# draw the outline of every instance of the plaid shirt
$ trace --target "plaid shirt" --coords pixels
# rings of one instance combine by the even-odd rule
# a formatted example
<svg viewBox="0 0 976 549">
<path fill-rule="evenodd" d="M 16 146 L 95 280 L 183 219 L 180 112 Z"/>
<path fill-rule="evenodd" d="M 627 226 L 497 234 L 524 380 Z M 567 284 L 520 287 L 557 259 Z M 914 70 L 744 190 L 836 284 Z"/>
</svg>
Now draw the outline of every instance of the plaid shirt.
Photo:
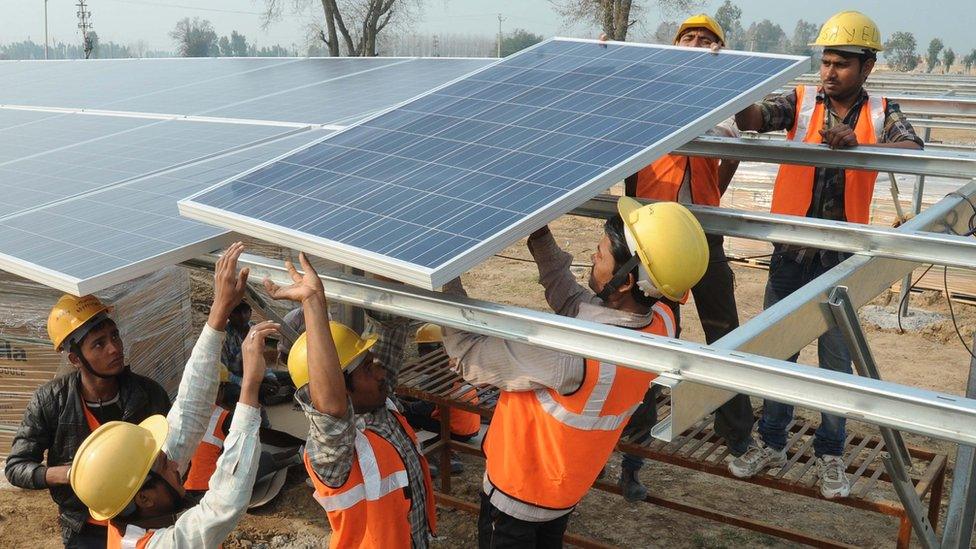
<svg viewBox="0 0 976 549">
<path fill-rule="evenodd" d="M 339 418 L 320 413 L 311 405 L 308 387 L 304 386 L 295 395 L 296 400 L 303 409 L 310 422 L 310 427 L 306 447 L 311 465 L 322 482 L 331 487 L 338 487 L 346 482 L 355 457 L 354 444 L 356 429 L 362 430 L 369 429 L 392 444 L 403 460 L 408 474 L 411 491 L 411 503 L 409 518 L 411 524 L 413 548 L 428 548 L 430 534 L 427 521 L 426 496 L 426 485 L 416 446 L 390 411 L 385 407 L 369 413 L 354 414 L 352 402 L 348 402 L 346 417 Z M 408 319 L 370 311 L 367 317 L 371 330 L 381 335 L 372 349 L 373 354 L 381 363 L 386 371 L 386 382 L 392 396 L 403 357 L 409 324 Z"/>
<path fill-rule="evenodd" d="M 814 173 L 814 189 L 808 216 L 822 219 L 846 221 L 844 197 L 845 193 L 845 170 L 841 168 L 828 168 L 816 167 Z M 795 90 L 785 94 L 769 96 L 759 104 L 762 112 L 763 124 L 759 131 L 764 132 L 792 129 L 796 119 L 797 94 Z M 922 148 L 924 144 L 896 103 L 888 100 L 881 143 L 893 143 L 912 140 Z M 815 99 L 819 103 L 825 103 L 825 112 L 824 129 L 829 129 L 843 123 L 852 128 L 856 126 L 863 105 L 868 99 L 868 93 L 862 88 L 860 95 L 845 117 L 841 117 L 834 111 L 828 97 L 819 88 Z M 828 252 L 786 246 L 781 247 L 798 262 L 802 262 L 806 259 L 813 260 L 818 252 L 825 265 L 829 263 L 833 264 L 842 258 L 828 257 Z M 807 256 L 813 251 L 813 256 Z"/>
</svg>

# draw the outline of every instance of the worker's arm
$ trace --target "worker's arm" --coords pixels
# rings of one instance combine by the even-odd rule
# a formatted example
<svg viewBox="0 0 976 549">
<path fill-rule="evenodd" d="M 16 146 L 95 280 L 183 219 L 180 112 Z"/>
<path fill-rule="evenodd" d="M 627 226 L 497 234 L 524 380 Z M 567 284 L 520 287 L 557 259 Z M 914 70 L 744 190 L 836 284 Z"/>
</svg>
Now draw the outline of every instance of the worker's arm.
<svg viewBox="0 0 976 549">
<path fill-rule="evenodd" d="M 365 315 L 369 332 L 377 335 L 378 339 L 371 350 L 373 355 L 380 361 L 386 373 L 385 381 L 390 389 L 389 394 L 393 394 L 393 390 L 397 386 L 398 376 L 404 361 L 404 352 L 409 332 L 410 319 L 387 313 L 367 310 Z"/>
<path fill-rule="evenodd" d="M 625 196 L 635 197 L 637 196 L 637 192 L 638 174 L 633 174 L 624 179 L 625 192 Z"/>
<path fill-rule="evenodd" d="M 923 149 L 924 141 L 918 136 L 910 122 L 900 110 L 899 106 L 893 102 L 888 102 L 884 124 L 882 142 L 870 145 L 874 147 L 919 150 Z M 854 132 L 849 126 L 841 124 L 821 133 L 824 138 L 824 142 L 833 148 L 845 148 L 858 146 L 858 141 Z"/>
<path fill-rule="evenodd" d="M 742 131 L 759 131 L 763 124 L 763 120 L 762 111 L 759 104 L 752 104 L 736 114 L 735 119 L 736 124 Z"/>
<path fill-rule="evenodd" d="M 456 369 L 463 378 L 472 384 L 490 384 L 507 391 L 523 391 L 549 387 L 563 394 L 575 391 L 583 380 L 584 361 L 581 357 L 517 342 L 444 327 L 444 344 L 446 353 L 454 360 Z M 467 296 L 458 278 L 444 287 L 444 293 L 461 296 Z"/>
<path fill-rule="evenodd" d="M 588 288 L 580 284 L 571 270 L 573 256 L 559 247 L 548 227 L 546 226 L 531 234 L 527 242 L 529 250 L 536 262 L 539 274 L 539 283 L 544 287 L 546 299 L 550 307 L 556 314 L 573 317 L 578 313 L 580 303 L 598 301 L 594 293 Z"/>
<path fill-rule="evenodd" d="M 735 125 L 739 131 L 755 131 L 761 133 L 791 129 L 795 123 L 796 115 L 797 94 L 795 89 L 785 94 L 773 94 L 768 96 L 762 101 L 749 106 L 735 115 Z"/>
<path fill-rule="evenodd" d="M 23 418 L 13 439 L 10 451 L 6 460 L 5 471 L 6 478 L 12 485 L 25 489 L 45 489 L 51 486 L 68 484 L 67 477 L 68 465 L 47 467 L 44 463 L 44 455 L 52 443 L 56 426 L 51 424 L 44 412 L 44 402 L 51 398 L 49 387 L 45 385 L 34 392 L 25 410 Z"/>
<path fill-rule="evenodd" d="M 228 316 L 242 298 L 245 290 L 248 270 L 237 271 L 237 261 L 244 248 L 240 242 L 231 245 L 217 262 L 214 277 L 214 300 L 206 323 L 185 367 L 176 399 L 167 417 L 170 428 L 163 450 L 169 459 L 176 462 L 181 473 L 185 473 L 187 467 L 208 426 L 219 385 L 218 365 Z"/>
<path fill-rule="evenodd" d="M 328 486 L 337 487 L 344 483 L 351 469 L 355 436 L 354 411 L 349 399 L 335 346 L 328 323 L 327 304 L 322 283 L 314 269 L 303 253 L 298 255 L 305 274 L 299 274 L 290 260 L 285 264 L 294 283 L 290 286 L 282 287 L 265 278 L 264 284 L 267 291 L 272 298 L 291 300 L 302 304 L 305 318 L 309 383 L 296 392 L 295 399 L 302 408 L 310 423 L 306 451 L 313 469 L 322 481 Z"/>
<path fill-rule="evenodd" d="M 730 183 L 739 164 L 739 160 L 734 158 L 724 158 L 719 161 L 718 172 L 718 185 L 720 194 L 724 194 Z M 712 136 L 730 138 L 739 138 L 741 134 L 735 122 L 734 118 L 729 118 L 707 131 L 705 135 Z"/>
<path fill-rule="evenodd" d="M 156 531 L 149 543 L 149 547 L 217 547 L 230 534 L 246 511 L 251 495 L 258 467 L 261 447 L 259 433 L 261 419 L 258 398 L 261 384 L 266 366 L 263 354 L 266 338 L 277 330 L 277 325 L 270 322 L 263 322 L 251 328 L 242 345 L 243 378 L 240 397 L 220 456 L 217 461 L 215 470 L 209 481 L 209 488 L 200 503 L 182 514 L 173 526 Z"/>
</svg>

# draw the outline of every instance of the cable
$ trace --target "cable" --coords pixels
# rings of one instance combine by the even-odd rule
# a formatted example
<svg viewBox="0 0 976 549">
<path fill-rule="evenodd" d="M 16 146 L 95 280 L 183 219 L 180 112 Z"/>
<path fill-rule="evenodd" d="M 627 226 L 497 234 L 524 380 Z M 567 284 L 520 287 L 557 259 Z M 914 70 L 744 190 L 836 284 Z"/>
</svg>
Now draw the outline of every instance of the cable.
<svg viewBox="0 0 976 549">
<path fill-rule="evenodd" d="M 945 296 L 948 304 L 952 322 L 956 333 L 960 342 L 974 360 L 976 360 L 976 355 L 972 349 L 968 345 L 962 335 L 958 325 L 953 306 L 949 293 L 947 279 L 948 266 L 945 266 L 943 279 Z"/>
<path fill-rule="evenodd" d="M 504 255 L 502 254 L 495 254 L 495 257 L 505 259 L 522 262 L 531 263 L 535 263 L 535 260 Z M 571 263 L 571 267 L 582 267 L 589 268 L 593 266 L 588 263 Z"/>
</svg>

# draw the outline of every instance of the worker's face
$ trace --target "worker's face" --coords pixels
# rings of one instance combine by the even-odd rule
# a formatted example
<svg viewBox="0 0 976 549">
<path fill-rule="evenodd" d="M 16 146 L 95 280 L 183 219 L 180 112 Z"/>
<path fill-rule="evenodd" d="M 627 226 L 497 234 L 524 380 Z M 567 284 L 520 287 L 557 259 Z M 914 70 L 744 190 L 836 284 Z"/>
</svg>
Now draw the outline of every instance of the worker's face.
<svg viewBox="0 0 976 549">
<path fill-rule="evenodd" d="M 719 44 L 719 37 L 712 32 L 704 28 L 692 28 L 685 31 L 678 39 L 677 45 L 686 47 L 709 48 L 714 44 Z"/>
<path fill-rule="evenodd" d="M 824 92 L 830 99 L 846 99 L 854 96 L 860 92 L 864 83 L 874 67 L 874 60 L 867 60 L 862 64 L 858 58 L 853 56 L 845 57 L 835 52 L 825 51 L 822 57 L 820 69 L 820 77 Z"/>
<path fill-rule="evenodd" d="M 169 459 L 164 452 L 159 452 L 151 470 L 160 477 L 149 483 L 138 492 L 135 501 L 141 517 L 153 517 L 173 513 L 181 509 L 185 492 L 176 462 Z"/>
<path fill-rule="evenodd" d="M 95 372 L 100 375 L 107 376 L 113 376 L 121 374 L 125 367 L 123 343 L 117 325 L 110 319 L 90 331 L 83 339 L 80 344 L 81 353 Z M 70 362 L 77 367 L 81 367 L 81 362 L 75 353 L 70 352 L 68 356 Z"/>
<path fill-rule="evenodd" d="M 367 352 L 366 356 L 361 364 L 350 374 L 352 389 L 350 396 L 356 413 L 363 413 L 373 411 L 384 406 L 389 393 L 389 389 L 386 379 L 385 370 L 379 361 L 371 352 Z"/>
<path fill-rule="evenodd" d="M 608 236 L 604 234 L 598 245 L 596 250 L 591 256 L 591 260 L 592 266 L 588 284 L 590 289 L 596 293 L 600 293 L 604 287 L 612 278 L 616 268 L 616 264 L 611 251 L 611 243 Z"/>
</svg>

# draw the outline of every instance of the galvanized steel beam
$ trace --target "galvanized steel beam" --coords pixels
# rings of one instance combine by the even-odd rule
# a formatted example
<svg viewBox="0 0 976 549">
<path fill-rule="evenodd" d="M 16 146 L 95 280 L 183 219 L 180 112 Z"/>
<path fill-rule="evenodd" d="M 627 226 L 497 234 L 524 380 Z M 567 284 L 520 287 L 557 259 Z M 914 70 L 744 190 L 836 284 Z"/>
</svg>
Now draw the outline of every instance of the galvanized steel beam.
<svg viewBox="0 0 976 549">
<path fill-rule="evenodd" d="M 976 268 L 976 240 L 967 237 L 923 231 L 915 231 L 794 216 L 790 216 L 695 205 L 689 205 L 705 231 L 709 233 L 832 250 L 850 252 L 864 255 L 967 268 Z M 606 217 L 615 213 L 617 196 L 601 195 L 589 201 L 571 213 L 593 217 Z"/>
<path fill-rule="evenodd" d="M 838 167 L 905 174 L 922 174 L 964 179 L 976 178 L 976 155 L 949 151 L 894 149 L 868 146 L 845 149 L 831 149 L 824 145 L 750 138 L 700 137 L 674 150 L 675 154 L 771 163 L 783 163 L 827 167 Z M 972 127 L 976 130 L 976 121 Z"/>
<path fill-rule="evenodd" d="M 681 340 L 653 336 L 637 331 L 436 292 L 334 272 L 320 274 L 328 298 L 348 304 L 403 316 L 633 367 L 673 378 L 786 402 L 880 425 L 963 443 L 976 444 L 976 400 L 794 364 L 779 360 L 706 346 Z M 249 267 L 254 280 L 267 277 L 279 283 L 291 283 L 282 262 L 244 254 L 239 265 Z M 191 267 L 212 269 L 219 256 L 211 254 L 188 262 Z"/>
</svg>

